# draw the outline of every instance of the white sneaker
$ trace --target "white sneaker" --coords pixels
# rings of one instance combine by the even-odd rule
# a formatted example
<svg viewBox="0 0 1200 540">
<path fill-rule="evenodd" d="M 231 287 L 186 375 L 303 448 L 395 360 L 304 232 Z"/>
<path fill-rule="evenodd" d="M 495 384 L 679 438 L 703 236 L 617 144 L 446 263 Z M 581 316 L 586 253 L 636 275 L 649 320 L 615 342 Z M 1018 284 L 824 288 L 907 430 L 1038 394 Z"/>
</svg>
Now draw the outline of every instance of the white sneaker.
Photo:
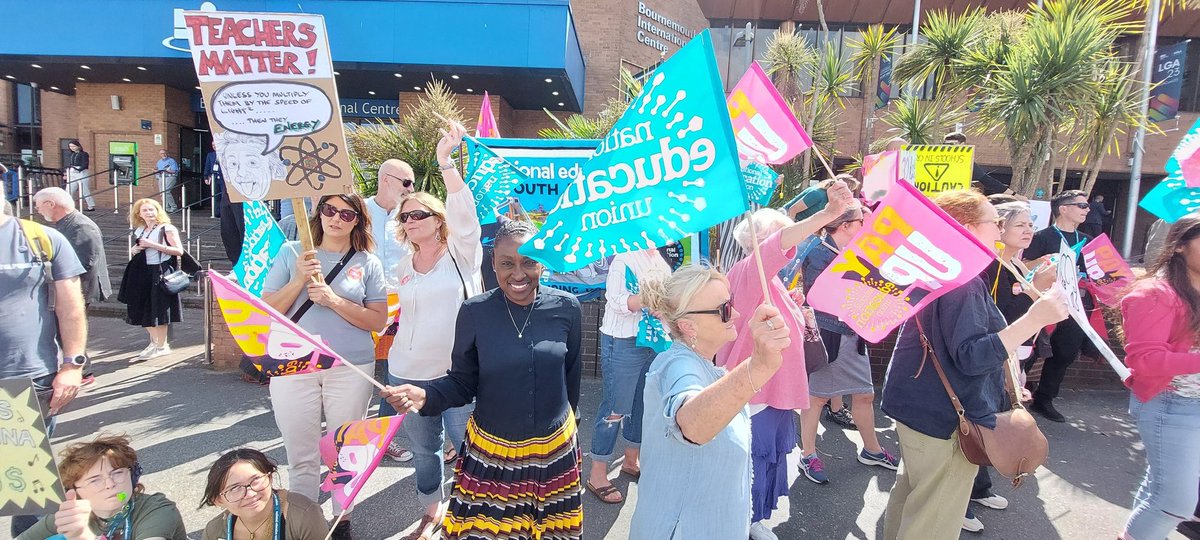
<svg viewBox="0 0 1200 540">
<path fill-rule="evenodd" d="M 391 459 L 398 462 L 408 462 L 412 460 L 414 456 L 412 452 L 393 440 L 388 446 L 386 450 L 386 455 Z"/>
<path fill-rule="evenodd" d="M 161 346 L 156 348 L 147 358 L 156 358 L 164 356 L 170 354 L 172 351 L 168 344 L 164 344 Z"/>
<path fill-rule="evenodd" d="M 993 509 L 1002 510 L 1008 508 L 1009 502 L 1005 497 L 997 495 L 993 493 L 989 493 L 986 497 L 970 499 L 971 501 Z"/>
<path fill-rule="evenodd" d="M 138 354 L 136 358 L 142 360 L 149 359 L 155 351 L 157 347 L 152 341 L 145 349 Z"/>
<path fill-rule="evenodd" d="M 975 516 L 970 513 L 963 518 L 962 530 L 974 533 L 980 532 L 985 529 L 983 523 Z"/>
<path fill-rule="evenodd" d="M 752 524 L 750 528 L 750 540 L 778 540 L 778 538 L 763 522 L 759 521 Z"/>
</svg>

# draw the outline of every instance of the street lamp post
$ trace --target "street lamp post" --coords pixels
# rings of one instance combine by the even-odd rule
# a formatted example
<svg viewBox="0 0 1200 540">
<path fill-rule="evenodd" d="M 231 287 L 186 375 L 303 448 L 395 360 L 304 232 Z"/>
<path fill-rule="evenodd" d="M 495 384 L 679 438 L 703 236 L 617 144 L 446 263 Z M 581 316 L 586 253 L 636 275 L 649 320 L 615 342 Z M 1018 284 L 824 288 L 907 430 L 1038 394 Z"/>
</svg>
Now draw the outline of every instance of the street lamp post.
<svg viewBox="0 0 1200 540">
<path fill-rule="evenodd" d="M 1130 180 L 1121 250 L 1126 259 L 1130 258 L 1132 252 L 1133 234 L 1141 188 L 1141 173 L 1144 151 L 1144 144 L 1146 131 L 1145 120 L 1147 114 L 1160 11 L 1160 0 L 1151 0 L 1146 22 L 1146 40 L 1142 55 L 1140 102 L 1139 106 L 1141 123 L 1136 131 L 1132 147 L 1133 151 Z"/>
</svg>

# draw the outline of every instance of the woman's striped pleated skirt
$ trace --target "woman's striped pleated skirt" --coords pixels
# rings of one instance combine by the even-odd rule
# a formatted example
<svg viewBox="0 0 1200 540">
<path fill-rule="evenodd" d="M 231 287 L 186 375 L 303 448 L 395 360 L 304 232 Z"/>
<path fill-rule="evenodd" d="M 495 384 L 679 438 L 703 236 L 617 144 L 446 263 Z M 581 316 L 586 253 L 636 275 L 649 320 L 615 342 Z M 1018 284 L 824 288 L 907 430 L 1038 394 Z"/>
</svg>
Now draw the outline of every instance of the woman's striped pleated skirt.
<svg viewBox="0 0 1200 540">
<path fill-rule="evenodd" d="M 576 439 L 576 423 L 573 415 L 569 415 L 565 423 L 550 435 L 513 442 L 487 433 L 478 426 L 473 417 L 468 421 L 464 452 L 456 464 L 454 486 L 443 526 L 445 539 L 506 539 L 561 540 L 581 538 L 583 521 L 580 470 L 581 455 Z"/>
</svg>

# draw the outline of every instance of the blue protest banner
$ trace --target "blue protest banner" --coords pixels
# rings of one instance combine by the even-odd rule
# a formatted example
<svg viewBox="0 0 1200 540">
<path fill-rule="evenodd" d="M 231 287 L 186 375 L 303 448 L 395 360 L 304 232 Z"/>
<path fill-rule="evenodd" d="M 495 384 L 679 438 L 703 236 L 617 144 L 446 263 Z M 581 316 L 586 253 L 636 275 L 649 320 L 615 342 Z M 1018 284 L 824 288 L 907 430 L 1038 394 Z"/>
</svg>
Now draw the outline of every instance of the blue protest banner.
<svg viewBox="0 0 1200 540">
<path fill-rule="evenodd" d="M 565 272 L 617 253 L 654 248 L 715 225 L 749 209 L 729 114 L 708 31 L 704 31 L 659 67 L 595 151 L 578 176 L 564 191 L 539 233 L 520 248 L 523 254 L 538 260 L 554 271 Z"/>
<path fill-rule="evenodd" d="M 477 212 L 481 225 L 497 222 L 497 209 L 509 202 L 509 197 L 514 188 L 527 178 L 524 174 L 505 159 L 474 138 L 466 138 L 467 164 L 464 179 L 466 184 L 474 196 Z"/>
<path fill-rule="evenodd" d="M 286 240 L 285 236 L 263 201 L 247 201 L 242 204 L 244 216 L 245 230 L 240 258 L 233 268 L 233 273 L 239 284 L 256 296 L 260 296 L 269 266 Z"/>
<path fill-rule="evenodd" d="M 749 200 L 763 206 L 768 206 L 775 192 L 778 182 L 779 174 L 767 165 L 757 162 L 749 162 L 741 171 L 744 177 Z"/>
<path fill-rule="evenodd" d="M 1183 216 L 1190 212 L 1200 209 L 1200 188 L 1188 188 L 1176 161 L 1173 157 L 1168 160 L 1166 168 L 1170 174 L 1147 193 L 1140 202 L 1139 206 L 1149 212 L 1161 218 L 1168 223 L 1173 223 Z"/>
</svg>

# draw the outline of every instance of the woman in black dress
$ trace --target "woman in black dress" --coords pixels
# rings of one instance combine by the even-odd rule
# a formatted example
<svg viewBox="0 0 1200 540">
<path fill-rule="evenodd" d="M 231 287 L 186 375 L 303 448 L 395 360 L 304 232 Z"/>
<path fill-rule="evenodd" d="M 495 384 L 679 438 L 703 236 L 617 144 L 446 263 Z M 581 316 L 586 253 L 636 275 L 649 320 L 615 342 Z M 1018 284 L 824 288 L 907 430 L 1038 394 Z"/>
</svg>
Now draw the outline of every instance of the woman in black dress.
<svg viewBox="0 0 1200 540">
<path fill-rule="evenodd" d="M 169 292 L 159 285 L 161 277 L 177 268 L 176 258 L 182 256 L 184 252 L 178 229 L 171 223 L 170 218 L 156 199 L 139 199 L 131 206 L 129 218 L 134 240 L 130 253 L 130 260 L 123 275 L 117 299 L 127 305 L 127 322 L 132 325 L 145 327 L 150 337 L 150 343 L 137 357 L 143 360 L 169 354 L 171 350 L 167 341 L 169 323 L 181 322 L 181 301 L 178 295 Z"/>
<path fill-rule="evenodd" d="M 447 376 L 422 384 L 390 387 L 381 394 L 399 411 L 416 411 L 429 416 L 476 400 L 476 408 L 468 424 L 464 454 L 456 466 L 452 498 L 443 525 L 445 538 L 580 538 L 582 526 L 581 487 L 575 416 L 580 390 L 581 310 L 575 296 L 555 289 L 538 287 L 543 265 L 520 254 L 517 249 L 537 231 L 524 221 L 509 221 L 496 234 L 493 264 L 499 287 L 464 302 L 457 319 L 451 369 Z"/>
</svg>

